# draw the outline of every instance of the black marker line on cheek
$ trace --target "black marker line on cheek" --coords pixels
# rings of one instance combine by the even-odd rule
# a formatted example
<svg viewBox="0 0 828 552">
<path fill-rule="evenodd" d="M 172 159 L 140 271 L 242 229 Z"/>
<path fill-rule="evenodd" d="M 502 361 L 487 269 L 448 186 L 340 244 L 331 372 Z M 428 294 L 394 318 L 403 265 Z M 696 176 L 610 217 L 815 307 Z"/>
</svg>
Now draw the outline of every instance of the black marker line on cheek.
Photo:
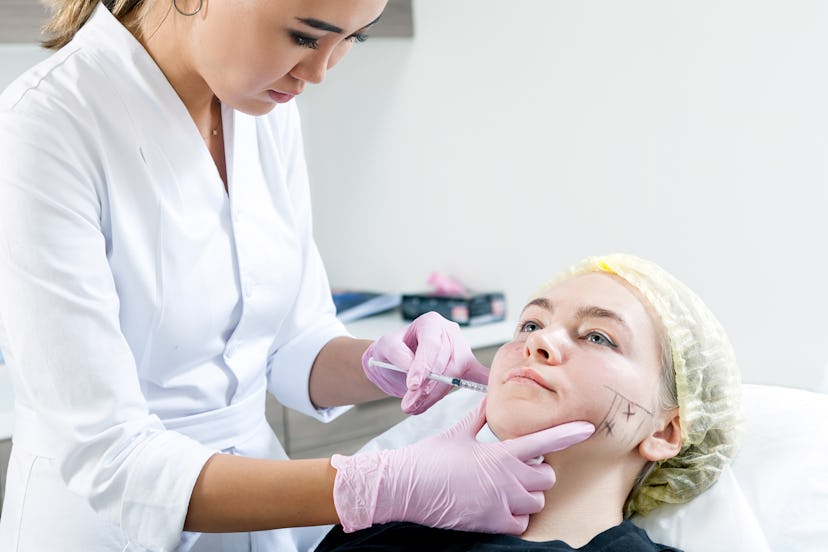
<svg viewBox="0 0 828 552">
<path fill-rule="evenodd" d="M 604 387 L 613 393 L 613 398 L 606 413 L 603 418 L 596 427 L 596 434 L 603 433 L 609 436 L 613 436 L 619 420 L 626 425 L 637 422 L 637 426 L 632 431 L 633 434 L 639 430 L 647 418 L 643 415 L 633 419 L 636 414 L 641 413 L 648 415 L 651 419 L 654 415 L 654 412 L 649 410 L 638 403 L 629 399 L 613 388 L 605 385 Z"/>
</svg>

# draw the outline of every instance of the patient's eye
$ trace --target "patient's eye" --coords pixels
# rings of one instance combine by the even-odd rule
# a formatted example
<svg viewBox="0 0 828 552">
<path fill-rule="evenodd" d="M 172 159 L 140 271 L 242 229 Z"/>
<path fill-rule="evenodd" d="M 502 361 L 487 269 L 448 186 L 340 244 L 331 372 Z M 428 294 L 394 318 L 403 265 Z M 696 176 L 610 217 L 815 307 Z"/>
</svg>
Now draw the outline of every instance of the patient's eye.
<svg viewBox="0 0 828 552">
<path fill-rule="evenodd" d="M 524 333 L 529 333 L 540 329 L 540 325 L 533 321 L 525 321 L 520 324 L 519 328 L 519 332 Z"/>
<path fill-rule="evenodd" d="M 595 331 L 591 331 L 584 336 L 584 339 L 591 343 L 599 345 L 607 346 L 613 348 L 617 348 L 617 345 L 605 335 L 599 332 Z"/>
</svg>

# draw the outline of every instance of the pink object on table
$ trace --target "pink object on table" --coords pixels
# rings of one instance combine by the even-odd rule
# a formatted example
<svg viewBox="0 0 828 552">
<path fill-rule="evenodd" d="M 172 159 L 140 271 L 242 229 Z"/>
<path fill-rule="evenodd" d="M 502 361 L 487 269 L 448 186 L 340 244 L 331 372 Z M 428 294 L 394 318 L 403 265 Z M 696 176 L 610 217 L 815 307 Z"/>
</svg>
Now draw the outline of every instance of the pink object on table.
<svg viewBox="0 0 828 552">
<path fill-rule="evenodd" d="M 466 295 L 468 292 L 465 286 L 450 276 L 437 272 L 432 272 L 427 279 L 427 283 L 434 287 L 434 293 L 438 295 L 448 296 L 455 295 Z"/>
</svg>

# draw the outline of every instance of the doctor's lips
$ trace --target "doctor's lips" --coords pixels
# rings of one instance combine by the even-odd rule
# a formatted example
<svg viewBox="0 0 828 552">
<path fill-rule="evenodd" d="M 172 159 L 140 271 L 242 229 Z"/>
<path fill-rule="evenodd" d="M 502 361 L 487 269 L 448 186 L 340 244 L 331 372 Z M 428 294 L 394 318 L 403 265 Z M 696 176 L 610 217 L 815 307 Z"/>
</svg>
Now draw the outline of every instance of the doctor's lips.
<svg viewBox="0 0 828 552">
<path fill-rule="evenodd" d="M 281 92 L 272 89 L 267 91 L 269 96 L 275 103 L 284 103 L 288 102 L 292 99 L 298 94 Z"/>
<path fill-rule="evenodd" d="M 504 383 L 514 380 L 517 382 L 534 384 L 552 392 L 556 392 L 537 371 L 531 368 L 524 367 L 520 367 L 510 370 L 507 374 Z"/>
</svg>

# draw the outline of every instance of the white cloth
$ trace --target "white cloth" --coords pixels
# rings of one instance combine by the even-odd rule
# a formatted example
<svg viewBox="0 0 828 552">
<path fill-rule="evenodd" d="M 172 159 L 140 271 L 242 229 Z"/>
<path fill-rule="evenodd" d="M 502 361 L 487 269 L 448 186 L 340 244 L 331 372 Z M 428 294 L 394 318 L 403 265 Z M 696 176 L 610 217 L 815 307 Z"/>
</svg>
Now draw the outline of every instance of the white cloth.
<svg viewBox="0 0 828 552">
<path fill-rule="evenodd" d="M 347 331 L 336 319 L 324 268 L 312 237 L 310 199 L 297 109 L 292 102 L 256 119 L 223 107 L 229 195 L 185 106 L 146 51 L 101 4 L 72 42 L 11 85 L 0 97 L 0 342 L 15 385 L 16 428 L 0 533 L 0 550 L 184 550 L 194 542 L 191 534 L 179 542 L 191 490 L 206 459 L 216 451 L 263 457 L 285 457 L 263 417 L 266 386 L 286 406 L 326 420 L 343 410 L 315 411 L 307 394 L 311 362 L 325 343 Z M 215 549 L 289 549 L 290 534 L 267 532 L 226 538 L 245 542 Z"/>
</svg>

